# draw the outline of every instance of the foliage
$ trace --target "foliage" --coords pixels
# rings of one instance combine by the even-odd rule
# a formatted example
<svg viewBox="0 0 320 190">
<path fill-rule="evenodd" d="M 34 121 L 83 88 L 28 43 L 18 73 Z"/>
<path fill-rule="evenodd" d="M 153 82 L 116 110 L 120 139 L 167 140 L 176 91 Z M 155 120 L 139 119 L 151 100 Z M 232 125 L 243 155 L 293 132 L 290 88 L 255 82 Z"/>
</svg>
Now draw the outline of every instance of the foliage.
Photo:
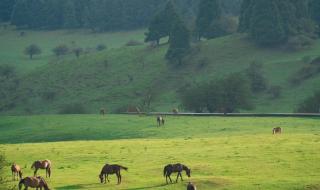
<svg viewBox="0 0 320 190">
<path fill-rule="evenodd" d="M 29 46 L 25 48 L 24 53 L 27 55 L 29 55 L 30 59 L 34 59 L 33 58 L 34 55 L 38 55 L 42 53 L 42 51 L 39 46 L 35 44 L 33 44 L 29 45 Z"/>
<path fill-rule="evenodd" d="M 314 95 L 304 100 L 298 107 L 297 112 L 302 113 L 320 113 L 320 91 L 318 91 L 314 93 Z"/>
<path fill-rule="evenodd" d="M 59 57 L 60 56 L 67 55 L 65 54 L 69 53 L 69 49 L 67 45 L 62 44 L 60 45 L 59 45 L 52 50 L 55 55 Z"/>
<path fill-rule="evenodd" d="M 263 64 L 255 62 L 252 62 L 249 67 L 246 71 L 246 75 L 249 79 L 251 84 L 251 90 L 256 93 L 261 92 L 265 90 L 266 90 L 267 86 L 267 81 L 265 77 L 264 78 L 263 68 Z"/>
<path fill-rule="evenodd" d="M 249 109 L 252 107 L 252 103 L 250 99 L 251 93 L 249 84 L 245 77 L 244 77 L 239 74 L 232 74 L 224 79 L 211 82 L 207 84 L 202 84 L 182 92 L 182 101 L 183 105 L 186 109 L 198 112 L 203 112 L 207 111 L 212 112 L 234 113 L 240 109 Z"/>
<path fill-rule="evenodd" d="M 185 57 L 190 47 L 190 35 L 188 30 L 184 23 L 181 20 L 177 19 L 170 34 L 169 42 L 169 46 L 168 50 L 166 54 L 166 59 L 170 61 L 169 62 L 174 64 L 181 65 L 183 57 Z"/>
<path fill-rule="evenodd" d="M 1 65 L 0 66 L 0 80 L 1 78 L 8 79 L 16 76 L 16 72 L 15 67 L 12 66 L 8 64 L 3 64 Z"/>
<path fill-rule="evenodd" d="M 212 38 L 212 33 L 210 36 L 211 30 L 211 26 L 216 26 L 216 24 L 219 20 L 221 16 L 221 8 L 219 3 L 218 0 L 200 0 L 199 7 L 199 9 L 196 21 L 196 28 L 199 40 L 203 37 L 208 38 Z"/>
<path fill-rule="evenodd" d="M 107 47 L 105 44 L 99 44 L 96 46 L 96 50 L 99 51 L 105 50 Z"/>
<path fill-rule="evenodd" d="M 268 90 L 268 95 L 269 93 L 272 99 L 276 99 L 280 97 L 282 92 L 282 87 L 278 85 L 273 85 L 275 86 L 270 86 Z"/>
</svg>

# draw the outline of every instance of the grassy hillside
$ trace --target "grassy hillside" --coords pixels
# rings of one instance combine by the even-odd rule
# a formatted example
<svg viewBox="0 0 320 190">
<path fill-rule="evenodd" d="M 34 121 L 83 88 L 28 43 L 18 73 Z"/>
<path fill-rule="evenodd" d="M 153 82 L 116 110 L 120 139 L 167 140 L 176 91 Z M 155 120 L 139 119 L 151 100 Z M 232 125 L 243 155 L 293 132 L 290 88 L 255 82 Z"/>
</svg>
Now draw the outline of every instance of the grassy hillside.
<svg viewBox="0 0 320 190">
<path fill-rule="evenodd" d="M 25 177 L 33 174 L 30 166 L 34 160 L 43 159 L 51 159 L 53 163 L 52 178 L 48 180 L 51 189 L 127 189 L 137 189 L 173 190 L 184 189 L 186 182 L 166 186 L 162 173 L 163 166 L 168 163 L 183 162 L 192 169 L 190 180 L 197 184 L 198 188 L 204 190 L 216 189 L 221 190 L 229 190 L 233 189 L 246 190 L 266 189 L 273 190 L 290 190 L 295 189 L 300 190 L 319 189 L 319 166 L 320 156 L 318 152 L 319 148 L 319 131 L 317 127 L 320 119 L 310 118 L 237 118 L 213 117 L 166 117 L 167 125 L 163 128 L 155 128 L 155 117 L 145 117 L 110 115 L 103 117 L 96 115 L 73 115 L 69 116 L 1 117 L 0 122 L 0 149 L 5 152 L 9 162 L 19 163 L 23 168 Z M 115 176 L 111 176 L 111 184 L 99 184 L 98 177 L 101 167 L 106 163 L 117 163 L 129 167 L 129 172 L 122 172 L 123 178 L 123 184 L 119 186 L 115 184 L 116 180 Z M 285 130 L 282 135 L 272 136 L 271 129 L 275 126 L 281 126 Z M 57 142 L 47 142 L 60 140 L 83 140 L 81 141 Z M 9 180 L 6 184 L 13 187 L 17 182 Z M 39 175 L 44 175 L 44 171 L 40 171 Z M 10 172 L 5 176 L 10 179 Z M 119 138 L 124 140 L 110 140 Z M 5 144 L 10 142 L 19 144 Z M 8 166 L 5 171 L 9 171 Z"/>
<path fill-rule="evenodd" d="M 124 111 L 128 105 L 140 106 L 150 94 L 152 98 L 150 109 L 160 111 L 168 111 L 181 104 L 178 91 L 195 82 L 207 81 L 223 77 L 231 73 L 245 70 L 253 61 L 264 63 L 264 72 L 270 86 L 279 85 L 282 89 L 280 98 L 273 99 L 266 92 L 257 94 L 253 97 L 256 107 L 250 112 L 293 112 L 297 105 L 305 98 L 310 96 L 320 85 L 320 74 L 304 81 L 299 85 L 292 85 L 288 80 L 309 63 L 302 62 L 305 58 L 313 58 L 319 56 L 320 41 L 316 42 L 312 48 L 298 52 L 289 52 L 282 49 L 262 49 L 253 45 L 242 35 L 234 35 L 202 42 L 193 46 L 192 53 L 185 59 L 183 67 L 175 68 L 167 64 L 164 56 L 168 45 L 152 49 L 146 45 L 117 48 L 84 56 L 79 59 L 73 59 L 53 61 L 21 76 L 19 85 L 7 99 L 3 99 L 2 102 L 10 105 L 4 112 L 8 114 L 20 114 L 59 113 L 64 106 L 71 104 L 81 104 L 88 113 L 95 113 L 102 107 L 106 107 L 110 111 Z"/>
</svg>

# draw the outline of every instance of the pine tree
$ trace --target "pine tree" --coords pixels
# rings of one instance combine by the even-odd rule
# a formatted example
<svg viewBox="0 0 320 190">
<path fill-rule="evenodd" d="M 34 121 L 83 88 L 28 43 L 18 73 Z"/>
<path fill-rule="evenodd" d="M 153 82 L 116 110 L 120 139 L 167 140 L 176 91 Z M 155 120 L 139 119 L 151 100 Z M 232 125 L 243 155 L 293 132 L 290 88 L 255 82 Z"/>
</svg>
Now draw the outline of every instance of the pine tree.
<svg viewBox="0 0 320 190">
<path fill-rule="evenodd" d="M 250 34 L 251 36 L 257 44 L 265 46 L 271 46 L 279 44 L 285 41 L 285 32 L 283 24 L 279 10 L 276 1 L 278 0 L 255 0 L 255 4 L 252 15 L 250 29 Z"/>
<path fill-rule="evenodd" d="M 64 8 L 63 12 L 64 18 L 64 27 L 67 28 L 75 28 L 79 26 L 78 23 L 76 16 L 75 6 L 74 1 L 70 0 L 67 0 L 64 4 Z"/>
<path fill-rule="evenodd" d="M 196 28 L 199 40 L 203 37 L 208 37 L 210 32 L 210 26 L 214 24 L 216 22 L 218 22 L 221 16 L 221 9 L 218 1 L 216 0 L 201 0 L 199 4 L 199 8 L 197 17 L 196 22 Z"/>
<path fill-rule="evenodd" d="M 170 63 L 174 63 L 179 65 L 182 63 L 182 59 L 187 53 L 190 47 L 190 35 L 188 30 L 184 23 L 178 18 L 177 18 L 175 23 L 170 34 L 170 38 L 169 41 L 170 43 L 169 48 L 166 54 L 166 58 L 168 59 Z"/>
<path fill-rule="evenodd" d="M 320 1 L 318 0 L 310 0 L 310 2 L 309 6 L 311 18 L 316 22 L 319 27 L 320 25 Z"/>
<path fill-rule="evenodd" d="M 248 32 L 250 27 L 250 25 L 252 14 L 253 9 L 255 1 L 256 0 L 243 0 L 242 4 L 241 5 L 240 16 L 238 30 L 240 32 Z"/>
<path fill-rule="evenodd" d="M 167 36 L 170 36 L 170 32 L 174 24 L 178 17 L 172 1 L 169 1 L 166 5 L 164 9 L 156 15 L 155 16 L 152 20 L 149 26 L 148 31 L 149 32 L 145 33 L 146 36 L 145 41 L 147 42 L 152 41 L 156 41 L 158 45 L 160 40 L 160 39 Z"/>
</svg>

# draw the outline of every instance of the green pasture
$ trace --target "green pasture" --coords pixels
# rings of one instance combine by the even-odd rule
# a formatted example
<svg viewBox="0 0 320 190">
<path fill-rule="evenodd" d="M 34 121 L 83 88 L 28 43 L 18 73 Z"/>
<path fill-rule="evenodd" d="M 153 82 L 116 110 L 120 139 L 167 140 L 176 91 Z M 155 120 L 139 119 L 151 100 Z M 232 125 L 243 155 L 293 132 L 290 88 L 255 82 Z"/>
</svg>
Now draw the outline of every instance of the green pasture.
<svg viewBox="0 0 320 190">
<path fill-rule="evenodd" d="M 225 190 L 259 190 L 318 190 L 320 183 L 320 164 L 320 134 L 318 118 L 288 118 L 274 117 L 270 118 L 240 117 L 166 117 L 166 127 L 157 128 L 154 117 L 142 116 L 110 115 L 103 116 L 93 115 L 67 115 L 63 116 L 49 115 L 38 116 L 0 117 L 0 148 L 5 153 L 9 163 L 16 162 L 23 167 L 25 176 L 32 175 L 31 165 L 34 160 L 43 159 L 50 159 L 53 163 L 53 176 L 47 181 L 52 189 L 103 189 L 144 190 L 148 189 L 163 190 L 183 190 L 188 179 L 184 176 L 186 181 L 171 185 L 165 185 L 162 171 L 164 164 L 180 162 L 185 164 L 192 169 L 190 181 L 194 182 L 200 190 L 210 190 L 214 189 Z M 112 175 L 110 184 L 99 184 L 98 175 L 104 163 L 116 163 L 129 167 L 129 172 L 122 171 L 123 181 L 122 185 L 116 185 L 116 178 Z M 284 131 L 282 135 L 272 135 L 272 127 L 281 126 Z M 10 181 L 10 172 L 8 166 L 6 176 L 8 186 L 13 186 L 18 183 Z M 44 171 L 40 171 L 39 175 L 45 175 Z"/>
</svg>

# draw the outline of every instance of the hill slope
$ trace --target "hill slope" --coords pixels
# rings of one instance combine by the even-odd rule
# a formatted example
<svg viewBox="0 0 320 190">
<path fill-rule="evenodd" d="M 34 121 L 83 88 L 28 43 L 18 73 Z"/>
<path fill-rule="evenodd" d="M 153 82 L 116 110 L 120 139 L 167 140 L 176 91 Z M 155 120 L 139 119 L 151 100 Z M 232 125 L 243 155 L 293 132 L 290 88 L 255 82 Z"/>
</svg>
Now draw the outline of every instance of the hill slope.
<svg viewBox="0 0 320 190">
<path fill-rule="evenodd" d="M 31 73 L 21 78 L 19 86 L 14 91 L 4 102 L 7 103 L 14 102 L 7 113 L 58 113 L 63 106 L 70 104 L 82 104 L 88 112 L 96 112 L 101 107 L 106 107 L 110 111 L 124 111 L 128 105 L 139 106 L 151 95 L 151 109 L 161 111 L 167 111 L 180 105 L 177 91 L 191 83 L 210 80 L 223 77 L 231 73 L 242 71 L 254 61 L 264 63 L 264 71 L 270 85 L 280 85 L 282 89 L 281 97 L 277 99 L 271 99 L 269 95 L 265 93 L 255 95 L 254 99 L 256 106 L 253 112 L 292 112 L 301 100 L 311 95 L 320 85 L 320 75 L 305 80 L 299 85 L 292 86 L 288 79 L 305 66 L 303 59 L 307 57 L 317 57 L 320 44 L 318 40 L 312 49 L 294 53 L 278 49 L 262 49 L 254 46 L 241 35 L 234 35 L 202 42 L 194 46 L 192 51 L 185 61 L 183 67 L 174 68 L 167 64 L 164 58 L 167 47 L 166 45 L 153 49 L 144 45 L 114 49 L 88 55 L 77 60 L 59 61 L 45 65 Z"/>
</svg>

